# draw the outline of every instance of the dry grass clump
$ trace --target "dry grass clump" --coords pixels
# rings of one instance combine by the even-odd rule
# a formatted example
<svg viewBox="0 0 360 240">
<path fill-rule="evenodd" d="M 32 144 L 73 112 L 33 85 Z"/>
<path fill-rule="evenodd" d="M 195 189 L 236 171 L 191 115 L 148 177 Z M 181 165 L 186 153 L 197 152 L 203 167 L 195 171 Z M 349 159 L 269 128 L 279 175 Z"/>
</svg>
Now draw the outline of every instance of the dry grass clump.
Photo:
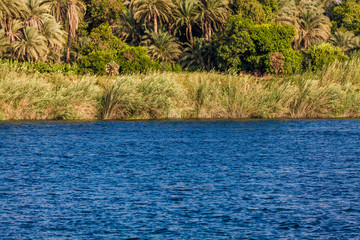
<svg viewBox="0 0 360 240">
<path fill-rule="evenodd" d="M 355 54 L 347 61 L 336 61 L 329 65 L 324 68 L 321 74 L 320 79 L 322 85 L 326 85 L 330 83 L 338 83 L 342 84 L 351 83 L 359 86 L 360 84 L 360 52 L 359 54 Z"/>
<path fill-rule="evenodd" d="M 80 77 L 73 81 L 60 81 L 55 84 L 50 81 L 46 80 L 44 76 L 40 74 L 22 74 L 15 71 L 5 69 L 0 67 L 0 101 L 0 118 L 4 120 L 28 120 L 69 119 L 93 119 L 97 111 L 96 106 L 96 96 L 100 94 L 100 88 L 93 84 L 93 77 Z"/>
<path fill-rule="evenodd" d="M 104 93 L 100 99 L 100 119 L 149 119 L 166 118 L 170 107 L 170 100 L 174 93 L 173 86 L 169 80 L 161 76 L 153 74 L 145 77 L 140 75 L 119 77 L 107 85 L 104 85 Z"/>
</svg>

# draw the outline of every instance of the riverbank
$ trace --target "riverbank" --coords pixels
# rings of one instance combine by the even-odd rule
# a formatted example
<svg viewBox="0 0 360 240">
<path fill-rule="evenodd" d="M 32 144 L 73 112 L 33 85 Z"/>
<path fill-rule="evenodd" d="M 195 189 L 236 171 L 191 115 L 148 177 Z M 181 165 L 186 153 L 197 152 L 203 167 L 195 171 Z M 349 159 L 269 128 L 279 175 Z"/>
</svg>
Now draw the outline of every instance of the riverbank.
<svg viewBox="0 0 360 240">
<path fill-rule="evenodd" d="M 0 120 L 86 120 L 109 119 L 177 119 L 198 118 L 202 119 L 213 118 L 263 118 L 267 119 L 276 118 L 360 118 L 360 60 L 354 60 L 344 63 L 336 62 L 318 74 L 308 73 L 286 77 L 278 77 L 256 78 L 250 75 L 220 74 L 215 72 L 177 73 L 150 73 L 146 75 L 135 75 L 119 76 L 110 78 L 97 76 L 56 73 L 47 74 L 27 71 L 18 66 L 5 63 L 0 64 Z"/>
</svg>

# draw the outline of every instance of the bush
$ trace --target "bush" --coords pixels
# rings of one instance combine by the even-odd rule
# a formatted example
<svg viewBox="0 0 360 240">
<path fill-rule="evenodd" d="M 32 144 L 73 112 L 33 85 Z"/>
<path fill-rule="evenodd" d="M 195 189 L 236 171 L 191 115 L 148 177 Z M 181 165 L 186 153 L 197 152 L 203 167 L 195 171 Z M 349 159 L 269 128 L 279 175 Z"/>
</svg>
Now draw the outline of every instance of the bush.
<svg viewBox="0 0 360 240">
<path fill-rule="evenodd" d="M 259 25 L 254 25 L 253 29 L 250 30 L 252 40 L 255 44 L 256 48 L 256 52 L 262 53 L 275 52 L 281 52 L 290 47 L 290 44 L 295 33 L 295 31 L 293 27 L 289 25 L 283 24 L 263 24 Z"/>
<path fill-rule="evenodd" d="M 307 62 L 310 66 L 312 70 L 317 71 L 323 69 L 323 67 L 332 63 L 336 60 L 342 61 L 347 59 L 348 58 L 339 47 L 335 47 L 328 43 L 323 43 L 321 44 L 312 46 L 308 52 L 307 55 Z"/>
<path fill-rule="evenodd" d="M 31 72 L 48 73 L 79 73 L 80 70 L 78 65 L 76 63 L 68 64 L 53 63 L 37 62 L 19 62 L 15 60 L 9 59 L 1 59 L 0 62 L 1 63 L 9 64 L 11 66 L 18 69 L 19 73 L 21 71 Z"/>
<path fill-rule="evenodd" d="M 133 47 L 128 45 L 112 34 L 111 27 L 107 24 L 101 24 L 100 26 L 94 29 L 90 35 L 91 40 L 91 44 L 86 48 L 84 57 L 82 57 L 80 64 L 83 72 L 89 72 L 101 75 L 106 74 L 105 65 L 112 61 L 116 62 L 119 66 L 119 73 L 124 73 L 128 74 L 130 73 L 145 72 L 151 69 L 160 69 L 159 65 L 150 59 L 145 48 L 141 47 Z"/>
<path fill-rule="evenodd" d="M 277 13 L 278 7 L 278 1 L 276 0 L 245 0 L 247 1 L 241 0 L 234 0 L 233 3 L 236 13 L 257 23 L 263 23 L 270 22 L 275 16 L 276 11 Z"/>
<path fill-rule="evenodd" d="M 160 69 L 160 65 L 157 63 L 151 60 L 149 56 L 147 55 L 147 51 L 145 48 L 138 46 L 139 47 L 134 47 L 126 45 L 125 44 L 122 48 L 117 51 L 115 62 L 117 62 L 118 63 L 120 67 L 119 72 L 122 73 L 128 73 L 126 74 L 137 72 L 146 72 L 152 69 L 156 70 Z"/>
<path fill-rule="evenodd" d="M 217 46 L 218 64 L 218 69 L 225 71 L 229 70 L 238 71 L 243 71 L 249 69 L 246 63 L 249 62 L 246 58 L 255 54 L 255 45 L 250 35 L 250 30 L 253 25 L 252 20 L 244 19 L 240 16 L 233 16 L 226 25 L 223 34 L 213 41 L 221 43 Z"/>
<path fill-rule="evenodd" d="M 81 64 L 80 64 L 83 73 L 89 72 L 92 73 L 102 75 L 106 73 L 105 68 L 106 64 L 107 64 L 112 61 L 114 61 L 117 63 L 114 59 L 114 57 L 116 53 L 115 51 L 94 51 L 89 54 L 81 59 Z"/>
<path fill-rule="evenodd" d="M 282 53 L 285 57 L 284 66 L 284 70 L 286 74 L 291 74 L 300 72 L 303 68 L 303 64 L 304 58 L 303 54 L 298 51 L 291 49 L 293 48 L 289 48 L 282 51 Z"/>
<path fill-rule="evenodd" d="M 234 16 L 229 21 L 222 36 L 220 36 L 218 41 L 220 44 L 218 48 L 219 65 L 218 67 L 222 70 L 248 71 L 265 73 L 263 72 L 272 72 L 270 64 L 270 55 L 276 52 L 286 55 L 290 58 L 287 64 L 285 64 L 286 68 L 292 69 L 292 67 L 291 48 L 290 44 L 294 35 L 295 31 L 293 27 L 285 24 L 268 24 L 254 25 L 249 19 L 244 19 L 240 16 Z"/>
<path fill-rule="evenodd" d="M 270 65 L 273 70 L 274 70 L 275 74 L 284 73 L 284 62 L 285 56 L 284 58 L 283 54 L 275 52 L 276 53 L 271 54 L 270 57 Z"/>
<path fill-rule="evenodd" d="M 121 47 L 126 44 L 121 41 L 122 40 L 113 35 L 112 30 L 109 24 L 105 23 L 106 24 L 102 24 L 98 27 L 93 29 L 90 35 L 91 43 L 88 47 L 87 51 L 90 52 L 94 51 L 103 50 L 103 51 L 117 49 Z"/>
<path fill-rule="evenodd" d="M 94 51 L 87 55 L 82 58 L 81 65 L 83 72 L 90 72 L 95 74 L 102 75 L 106 74 L 105 65 L 112 61 L 116 62 L 119 66 L 119 73 L 123 73 L 127 74 L 134 73 L 142 73 L 147 71 L 151 69 L 160 69 L 159 64 L 151 60 L 147 54 L 147 50 L 141 47 L 132 47 L 125 45 L 118 50 L 104 51 Z"/>
</svg>

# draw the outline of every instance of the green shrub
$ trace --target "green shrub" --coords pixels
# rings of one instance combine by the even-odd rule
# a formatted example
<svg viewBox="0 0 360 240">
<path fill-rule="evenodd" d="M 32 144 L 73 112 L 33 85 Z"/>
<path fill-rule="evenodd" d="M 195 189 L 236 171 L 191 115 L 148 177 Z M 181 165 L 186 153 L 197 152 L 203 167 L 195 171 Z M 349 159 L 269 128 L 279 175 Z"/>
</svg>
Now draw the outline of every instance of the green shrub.
<svg viewBox="0 0 360 240">
<path fill-rule="evenodd" d="M 105 67 L 109 62 L 114 61 L 119 65 L 119 73 L 123 73 L 127 74 L 141 72 L 145 72 L 151 69 L 159 69 L 159 65 L 150 59 L 145 48 L 141 47 L 133 47 L 128 45 L 112 34 L 111 27 L 107 24 L 101 24 L 100 26 L 94 29 L 90 35 L 91 43 L 86 49 L 80 63 L 83 72 L 89 72 L 100 75 L 106 74 Z"/>
<path fill-rule="evenodd" d="M 360 34 L 360 2 L 357 0 L 348 0 L 346 1 L 341 1 L 340 0 L 341 4 L 337 4 L 334 8 L 332 12 L 333 19 L 335 24 L 335 27 L 341 28 L 345 28 L 345 29 L 350 31 L 354 31 L 356 35 Z"/>
<path fill-rule="evenodd" d="M 110 22 L 114 20 L 115 19 L 119 19 L 122 11 L 124 8 L 123 0 L 87 0 L 86 3 L 88 7 L 87 8 L 87 15 L 89 15 L 89 19 L 91 19 L 90 23 L 90 27 L 95 27 L 105 22 Z"/>
<path fill-rule="evenodd" d="M 151 60 L 147 54 L 147 50 L 142 47 L 131 47 L 127 45 L 123 45 L 119 50 L 99 51 L 94 51 L 87 55 L 82 58 L 81 66 L 84 72 L 89 72 L 100 75 L 106 74 L 105 67 L 109 62 L 114 61 L 119 65 L 119 73 L 129 74 L 132 73 L 145 72 L 151 69 L 159 69 L 159 64 Z"/>
<path fill-rule="evenodd" d="M 263 23 L 270 22 L 275 16 L 276 11 L 277 13 L 278 7 L 278 1 L 276 0 L 246 0 L 248 1 L 240 0 L 234 0 L 232 4 L 234 5 L 235 11 L 237 14 L 241 15 L 245 18 L 251 19 L 253 21 L 257 23 Z"/>
<path fill-rule="evenodd" d="M 289 48 L 293 37 L 295 33 L 295 31 L 293 27 L 289 25 L 283 24 L 263 24 L 259 25 L 254 25 L 253 29 L 250 30 L 252 40 L 255 44 L 256 48 L 256 52 L 260 53 L 277 52 L 281 52 Z"/>
<path fill-rule="evenodd" d="M 282 51 L 282 53 L 285 57 L 284 66 L 284 70 L 286 74 L 291 74 L 300 72 L 303 68 L 303 64 L 304 58 L 303 54 L 298 51 L 291 49 L 293 48 L 289 48 Z"/>
<path fill-rule="evenodd" d="M 329 65 L 329 64 L 334 62 L 336 59 L 342 61 L 347 59 L 348 58 L 339 47 L 335 47 L 328 43 L 323 43 L 321 44 L 312 46 L 308 52 L 307 55 L 307 62 L 311 67 L 311 69 L 315 71 L 323 69 L 324 66 Z"/>
<path fill-rule="evenodd" d="M 252 39 L 250 34 L 250 30 L 253 25 L 252 21 L 247 19 L 243 19 L 240 15 L 231 17 L 225 27 L 223 34 L 213 41 L 221 43 L 217 46 L 218 65 L 218 69 L 225 71 L 227 70 L 240 71 L 248 70 L 246 58 L 255 54 L 255 45 Z"/>
<path fill-rule="evenodd" d="M 113 35 L 112 30 L 109 24 L 108 23 L 104 23 L 99 26 L 98 27 L 93 29 L 90 35 L 91 43 L 88 47 L 87 51 L 89 52 L 103 50 L 103 51 L 117 49 L 125 45 L 120 39 Z"/>
<path fill-rule="evenodd" d="M 76 63 L 74 64 L 56 64 L 40 62 L 29 62 L 25 64 L 29 70 L 34 70 L 41 73 L 78 73 L 79 71 L 79 69 Z"/>
<path fill-rule="evenodd" d="M 85 56 L 81 59 L 81 65 L 83 73 L 88 72 L 101 75 L 106 74 L 105 65 L 114 60 L 114 55 L 117 53 L 114 51 L 94 51 Z"/>
<path fill-rule="evenodd" d="M 161 70 L 163 70 L 169 72 L 176 72 L 178 73 L 183 72 L 183 69 L 181 65 L 179 64 L 172 64 L 164 62 L 163 62 L 161 63 L 160 64 Z"/>
<path fill-rule="evenodd" d="M 122 73 L 126 73 L 126 74 L 138 72 L 146 72 L 152 69 L 156 70 L 160 69 L 160 65 L 157 63 L 151 60 L 149 56 L 147 55 L 147 51 L 145 48 L 141 47 L 140 46 L 136 47 L 125 45 L 122 48 L 117 51 L 116 56 L 115 62 L 117 62 L 118 63 L 120 67 L 119 72 Z"/>
<path fill-rule="evenodd" d="M 31 72 L 48 73 L 79 73 L 80 70 L 78 65 L 75 63 L 70 64 L 66 64 L 42 62 L 19 62 L 15 60 L 9 59 L 1 59 L 0 62 L 9 66 L 18 72 L 22 72 L 25 71 L 31 73 Z"/>
<path fill-rule="evenodd" d="M 278 52 L 288 56 L 289 60 L 287 64 L 287 68 L 292 68 L 292 62 L 296 60 L 291 58 L 291 48 L 290 44 L 294 35 L 295 31 L 293 27 L 285 24 L 268 24 L 254 25 L 249 19 L 244 19 L 240 16 L 234 16 L 229 21 L 225 28 L 223 35 L 219 37 L 218 57 L 219 61 L 218 67 L 222 70 L 227 70 L 261 72 L 272 72 L 269 62 L 269 56 L 273 53 Z"/>
</svg>

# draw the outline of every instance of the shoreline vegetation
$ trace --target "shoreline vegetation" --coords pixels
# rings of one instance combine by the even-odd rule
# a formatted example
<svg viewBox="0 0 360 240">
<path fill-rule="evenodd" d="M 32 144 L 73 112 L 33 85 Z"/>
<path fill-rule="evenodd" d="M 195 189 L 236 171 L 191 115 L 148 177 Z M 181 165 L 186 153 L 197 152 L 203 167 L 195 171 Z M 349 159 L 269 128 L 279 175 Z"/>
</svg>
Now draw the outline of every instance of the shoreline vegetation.
<svg viewBox="0 0 360 240">
<path fill-rule="evenodd" d="M 26 66 L 18 63 L 2 62 L 0 66 L 0 120 L 137 120 L 160 119 L 267 119 L 284 118 L 288 119 L 345 118 L 360 118 L 360 58 L 355 58 L 345 62 L 335 61 L 316 74 L 310 71 L 295 75 L 281 77 L 277 76 L 256 77 L 252 75 L 210 72 L 182 72 L 178 73 L 170 72 L 150 72 L 146 74 L 123 75 L 109 77 L 103 76 L 56 73 L 40 73 L 36 71 L 29 71 Z"/>
<path fill-rule="evenodd" d="M 266 119 L 360 118 L 360 14 L 360 1 L 339 0 L 0 0 L 0 120 L 88 120 L 111 119 L 129 120 L 164 119 Z"/>
</svg>

